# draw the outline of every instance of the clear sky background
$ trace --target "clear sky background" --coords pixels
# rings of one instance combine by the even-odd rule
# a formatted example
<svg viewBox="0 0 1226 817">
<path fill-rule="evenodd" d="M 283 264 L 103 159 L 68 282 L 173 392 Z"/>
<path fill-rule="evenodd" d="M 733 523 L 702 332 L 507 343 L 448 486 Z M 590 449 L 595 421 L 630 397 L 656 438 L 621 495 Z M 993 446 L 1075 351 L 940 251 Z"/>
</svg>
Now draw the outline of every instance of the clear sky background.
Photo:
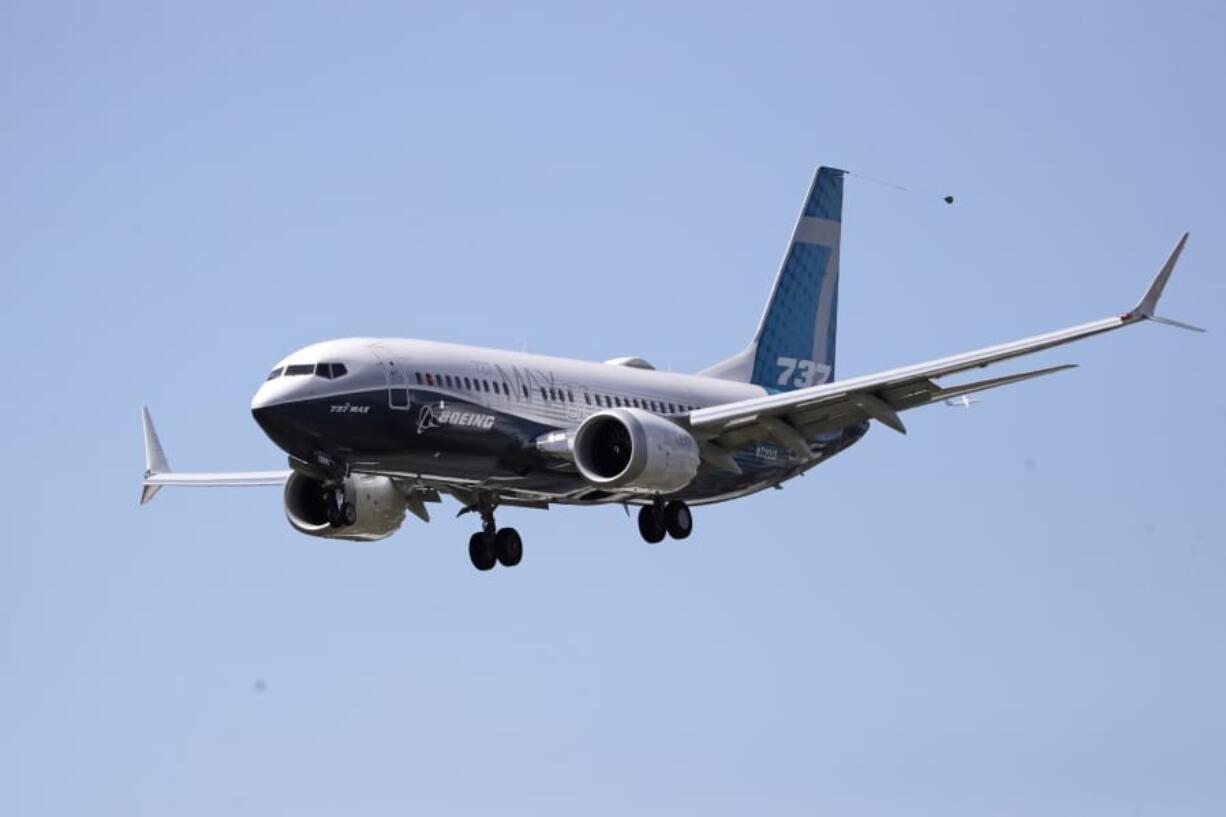
<svg viewBox="0 0 1226 817">
<path fill-rule="evenodd" d="M 0 244 L 4 525 L 0 541 L 0 814 L 15 815 L 521 814 L 1220 815 L 1226 811 L 1226 431 L 1225 351 L 1226 15 L 1222 3 L 614 5 L 603 9 L 399 4 L 68 4 L 0 2 Z M 338 543 L 298 536 L 283 519 L 278 490 L 168 491 L 139 509 L 140 405 L 150 404 L 173 466 L 184 469 L 278 469 L 285 461 L 249 418 L 248 401 L 273 361 L 314 340 L 353 335 L 415 336 L 599 359 L 628 354 L 691 372 L 740 349 L 752 332 L 814 167 L 823 162 L 921 189 L 914 195 L 852 179 L 846 187 L 838 348 L 839 374 L 865 373 L 1119 313 L 1134 305 L 1183 229 L 1193 236 L 1160 311 L 1211 328 L 1203 337 L 1150 324 L 1048 353 L 1012 368 L 1080 362 L 1079 370 L 992 393 L 970 412 L 937 406 L 908 414 L 907 438 L 877 426 L 858 446 L 780 491 L 698 511 L 692 539 L 648 547 L 619 508 L 503 512 L 527 540 L 523 566 L 478 575 L 464 550 L 474 522 L 450 503 L 379 544 Z"/>
</svg>

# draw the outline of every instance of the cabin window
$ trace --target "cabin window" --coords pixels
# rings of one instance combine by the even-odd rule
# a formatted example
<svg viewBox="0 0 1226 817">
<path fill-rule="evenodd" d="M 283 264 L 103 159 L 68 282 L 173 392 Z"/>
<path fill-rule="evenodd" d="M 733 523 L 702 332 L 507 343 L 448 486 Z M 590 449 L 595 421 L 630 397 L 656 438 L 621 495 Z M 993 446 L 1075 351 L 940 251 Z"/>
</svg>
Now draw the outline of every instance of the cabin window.
<svg viewBox="0 0 1226 817">
<path fill-rule="evenodd" d="M 296 364 L 285 367 L 285 376 L 290 376 L 309 375 L 314 373 L 315 367 L 313 364 Z"/>
<path fill-rule="evenodd" d="M 278 367 L 273 369 L 269 374 L 266 380 L 272 380 L 277 378 L 282 375 L 282 368 Z"/>
</svg>

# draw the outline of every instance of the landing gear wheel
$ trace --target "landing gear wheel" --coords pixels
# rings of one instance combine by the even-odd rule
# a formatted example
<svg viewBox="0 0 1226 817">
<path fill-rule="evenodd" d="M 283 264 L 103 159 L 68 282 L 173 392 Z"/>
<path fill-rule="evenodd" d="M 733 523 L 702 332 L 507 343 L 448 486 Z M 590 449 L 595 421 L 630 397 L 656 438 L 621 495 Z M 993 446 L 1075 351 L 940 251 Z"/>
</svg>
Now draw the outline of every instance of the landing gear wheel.
<svg viewBox="0 0 1226 817">
<path fill-rule="evenodd" d="M 691 534 L 693 525 L 692 515 L 686 503 L 675 500 L 666 504 L 663 511 L 663 524 L 669 535 L 673 538 L 679 540 L 687 538 Z"/>
<path fill-rule="evenodd" d="M 327 521 L 331 527 L 336 528 L 342 527 L 344 523 L 341 510 L 339 506 L 329 498 L 327 505 L 326 512 Z"/>
<path fill-rule="evenodd" d="M 345 502 L 341 505 L 340 512 L 340 518 L 344 526 L 351 526 L 355 524 L 357 520 L 357 512 L 354 503 L 349 502 Z"/>
<path fill-rule="evenodd" d="M 659 543 L 665 537 L 666 531 L 662 515 L 654 505 L 646 505 L 641 507 L 638 516 L 638 525 L 640 533 L 645 541 L 651 544 Z"/>
<path fill-rule="evenodd" d="M 514 528 L 503 528 L 497 531 L 494 541 L 494 551 L 499 562 L 506 567 L 513 567 L 521 562 L 523 554 L 523 544 L 520 536 Z"/>
<path fill-rule="evenodd" d="M 470 538 L 469 547 L 470 560 L 475 568 L 480 571 L 488 571 L 494 567 L 497 560 L 495 554 L 493 537 L 481 532 L 473 534 Z"/>
</svg>

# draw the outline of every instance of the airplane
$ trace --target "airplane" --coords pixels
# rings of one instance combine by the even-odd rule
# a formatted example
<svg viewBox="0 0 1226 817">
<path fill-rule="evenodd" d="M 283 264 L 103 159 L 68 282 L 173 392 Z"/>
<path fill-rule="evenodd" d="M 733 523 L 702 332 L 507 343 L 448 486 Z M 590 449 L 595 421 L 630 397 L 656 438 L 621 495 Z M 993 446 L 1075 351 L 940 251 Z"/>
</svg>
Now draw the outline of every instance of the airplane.
<svg viewBox="0 0 1226 817">
<path fill-rule="evenodd" d="M 162 487 L 282 486 L 285 515 L 293 529 L 310 536 L 359 541 L 380 540 L 399 530 L 408 513 L 429 522 L 428 505 L 450 495 L 482 522 L 469 541 L 469 560 L 480 572 L 521 563 L 523 542 L 515 528 L 496 526 L 495 511 L 501 507 L 547 508 L 552 505 L 637 507 L 638 532 L 648 543 L 691 536 L 693 507 L 745 497 L 794 479 L 860 441 L 874 422 L 905 435 L 901 412 L 1074 368 L 1067 364 L 950 385 L 947 377 L 1146 321 L 1205 331 L 1155 314 L 1157 304 L 1189 236 L 1183 234 L 1140 301 L 1124 313 L 1041 335 L 881 372 L 844 379 L 834 377 L 844 171 L 821 166 L 813 177 L 755 334 L 744 350 L 695 374 L 663 372 L 638 356 L 593 362 L 422 340 L 375 338 L 336 339 L 301 348 L 276 363 L 250 402 L 253 419 L 290 460 L 285 471 L 187 474 L 171 470 L 147 408 L 142 409 L 146 460 L 140 503 L 148 503 Z"/>
</svg>

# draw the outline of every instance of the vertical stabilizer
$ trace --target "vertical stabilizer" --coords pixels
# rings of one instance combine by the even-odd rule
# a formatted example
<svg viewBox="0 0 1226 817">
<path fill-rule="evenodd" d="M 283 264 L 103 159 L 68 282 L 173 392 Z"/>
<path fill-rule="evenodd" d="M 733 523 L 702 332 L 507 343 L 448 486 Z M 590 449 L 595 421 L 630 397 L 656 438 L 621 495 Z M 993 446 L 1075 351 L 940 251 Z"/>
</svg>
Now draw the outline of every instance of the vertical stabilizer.
<svg viewBox="0 0 1226 817">
<path fill-rule="evenodd" d="M 785 391 L 829 382 L 834 378 L 839 262 L 844 171 L 822 166 L 815 175 L 757 330 L 749 346 L 737 355 L 702 371 L 701 375 L 752 383 L 773 391 Z"/>
</svg>

